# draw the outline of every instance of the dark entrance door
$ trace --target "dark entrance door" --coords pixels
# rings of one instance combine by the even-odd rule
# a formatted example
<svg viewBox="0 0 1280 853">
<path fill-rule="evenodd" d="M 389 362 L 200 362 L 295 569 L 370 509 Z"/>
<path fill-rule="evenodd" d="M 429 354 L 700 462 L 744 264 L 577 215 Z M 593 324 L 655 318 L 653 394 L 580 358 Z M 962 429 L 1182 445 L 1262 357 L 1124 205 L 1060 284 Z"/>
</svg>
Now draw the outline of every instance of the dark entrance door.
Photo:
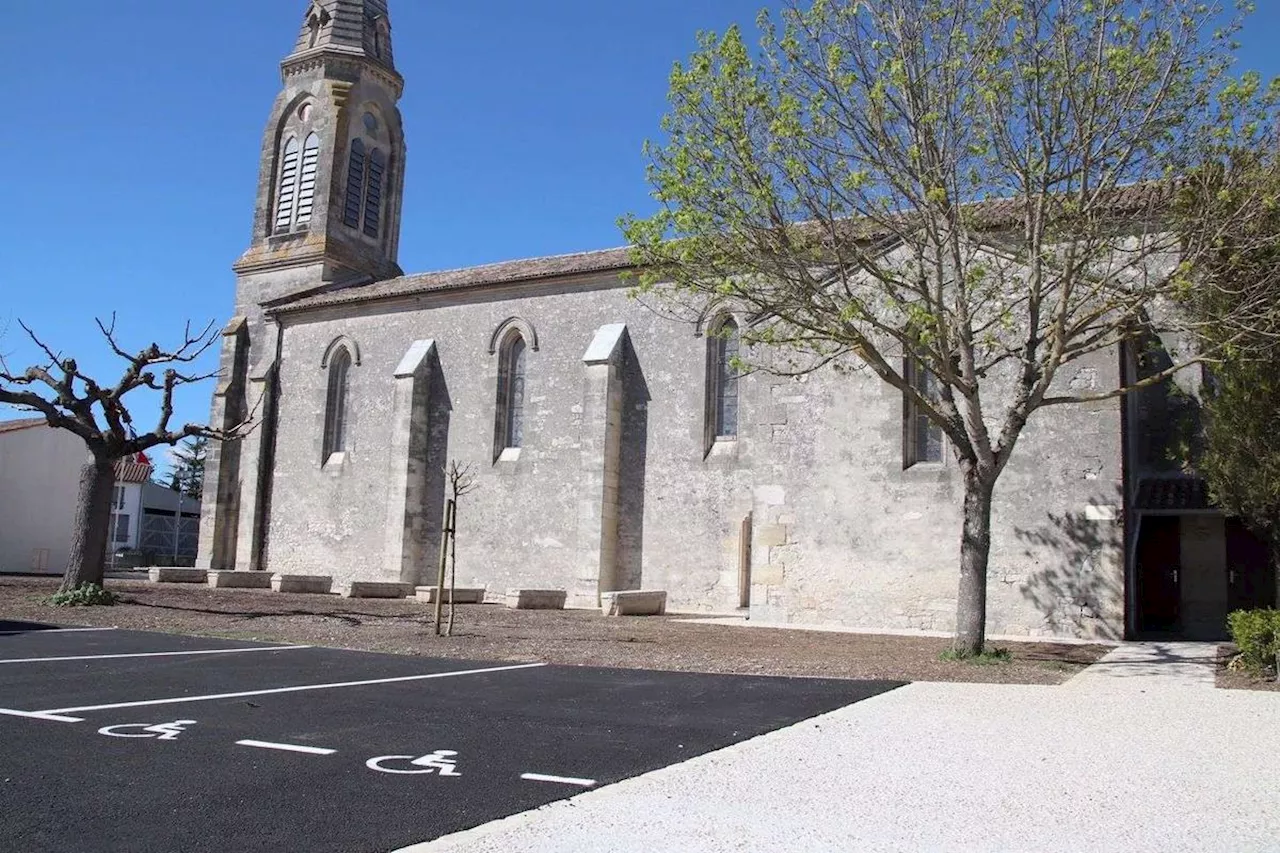
<svg viewBox="0 0 1280 853">
<path fill-rule="evenodd" d="M 1226 528 L 1228 583 L 1228 605 L 1230 610 L 1261 608 L 1271 607 L 1276 603 L 1275 566 L 1271 565 L 1267 544 L 1252 533 L 1239 519 L 1228 519 Z"/>
<path fill-rule="evenodd" d="M 1180 605 L 1180 519 L 1176 516 L 1144 516 L 1141 522 L 1137 551 L 1138 619 L 1139 630 L 1147 632 L 1162 632 L 1175 631 L 1179 628 Z"/>
</svg>

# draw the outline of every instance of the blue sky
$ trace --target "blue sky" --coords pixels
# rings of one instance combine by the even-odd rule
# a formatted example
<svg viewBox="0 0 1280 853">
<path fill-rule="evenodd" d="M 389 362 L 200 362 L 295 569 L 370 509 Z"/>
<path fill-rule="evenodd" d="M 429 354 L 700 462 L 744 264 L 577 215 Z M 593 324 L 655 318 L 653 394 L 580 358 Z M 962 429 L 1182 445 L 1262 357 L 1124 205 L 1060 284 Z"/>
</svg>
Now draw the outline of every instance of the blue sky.
<svg viewBox="0 0 1280 853">
<path fill-rule="evenodd" d="M 0 38 L 0 74 L 8 83 L 9 120 L 0 125 L 0 234 L 0 329 L 9 324 L 0 347 L 12 363 L 27 364 L 36 356 L 15 325 L 19 317 L 98 376 L 118 375 L 119 369 L 97 340 L 92 318 L 118 312 L 121 337 L 130 348 L 173 341 L 185 321 L 223 323 L 230 312 L 234 283 L 230 265 L 248 245 L 261 140 L 268 111 L 280 85 L 277 62 L 292 48 L 306 0 L 118 0 L 106 8 L 80 0 L 9 1 Z M 400 263 L 409 272 L 619 245 L 618 215 L 651 210 L 640 144 L 658 132 L 671 64 L 691 52 L 695 31 L 750 23 L 764 0 L 648 0 L 640 4 L 591 0 L 491 0 L 486 4 L 391 0 L 397 63 L 408 84 L 402 107 L 409 149 Z M 1243 66 L 1276 75 L 1280 64 L 1269 42 L 1280 29 L 1280 1 L 1263 0 L 1244 37 Z M 175 421 L 206 419 L 211 385 L 181 395 Z"/>
</svg>

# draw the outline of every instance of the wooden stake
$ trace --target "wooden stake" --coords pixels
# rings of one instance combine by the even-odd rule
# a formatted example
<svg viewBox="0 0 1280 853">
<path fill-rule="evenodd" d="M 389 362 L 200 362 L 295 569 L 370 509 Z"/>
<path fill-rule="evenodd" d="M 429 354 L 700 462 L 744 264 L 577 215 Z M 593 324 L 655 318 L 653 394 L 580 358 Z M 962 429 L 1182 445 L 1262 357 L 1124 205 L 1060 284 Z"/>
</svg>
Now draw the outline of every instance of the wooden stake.
<svg viewBox="0 0 1280 853">
<path fill-rule="evenodd" d="M 442 627 L 442 612 L 450 538 L 453 533 L 455 514 L 455 503 L 451 498 L 446 504 L 441 532 L 440 552 L 438 566 L 437 588 L 434 618 L 434 631 L 436 636 L 440 636 Z"/>
</svg>

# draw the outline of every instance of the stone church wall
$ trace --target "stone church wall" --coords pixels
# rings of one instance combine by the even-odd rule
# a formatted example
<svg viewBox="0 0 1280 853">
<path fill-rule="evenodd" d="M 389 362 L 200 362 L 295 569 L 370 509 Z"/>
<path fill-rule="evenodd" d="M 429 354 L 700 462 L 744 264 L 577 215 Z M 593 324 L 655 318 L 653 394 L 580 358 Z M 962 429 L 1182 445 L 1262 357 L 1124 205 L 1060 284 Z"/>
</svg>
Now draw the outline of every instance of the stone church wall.
<svg viewBox="0 0 1280 853">
<path fill-rule="evenodd" d="M 757 373 L 740 380 L 740 438 L 704 453 L 706 339 L 630 300 L 615 277 L 422 296 L 384 303 L 283 314 L 279 415 L 265 569 L 352 578 L 426 581 L 434 572 L 444 485 L 441 469 L 451 459 L 476 466 L 479 488 L 459 509 L 458 582 L 499 592 L 514 586 L 560 587 L 580 594 L 583 559 L 601 543 L 588 541 L 584 438 L 595 440 L 585 353 L 600 327 L 625 322 L 628 340 L 619 369 L 621 445 L 617 473 L 617 587 L 668 589 L 672 610 L 727 612 L 740 605 L 741 532 L 750 518 L 750 615 L 763 621 L 838 623 L 857 627 L 950 630 L 954 625 L 962 480 L 954 460 L 904 469 L 902 396 L 867 373 L 820 373 L 790 380 Z M 1123 631 L 1120 405 L 1113 402 L 1057 408 L 1035 414 L 996 492 L 988 629 L 993 634 L 1117 636 Z M 412 503 L 424 556 L 407 573 L 387 560 L 387 509 L 396 461 L 392 457 L 396 368 L 415 341 L 434 340 L 437 358 L 419 495 Z M 513 316 L 537 334 L 528 354 L 524 448 L 516 461 L 493 461 L 498 355 L 489 352 L 494 331 Z M 354 343 L 360 362 L 352 368 L 348 451 L 341 466 L 321 467 L 327 372 L 321 365 L 327 348 L 342 335 Z M 1063 379 L 1077 387 L 1115 388 L 1118 359 L 1105 353 Z"/>
</svg>

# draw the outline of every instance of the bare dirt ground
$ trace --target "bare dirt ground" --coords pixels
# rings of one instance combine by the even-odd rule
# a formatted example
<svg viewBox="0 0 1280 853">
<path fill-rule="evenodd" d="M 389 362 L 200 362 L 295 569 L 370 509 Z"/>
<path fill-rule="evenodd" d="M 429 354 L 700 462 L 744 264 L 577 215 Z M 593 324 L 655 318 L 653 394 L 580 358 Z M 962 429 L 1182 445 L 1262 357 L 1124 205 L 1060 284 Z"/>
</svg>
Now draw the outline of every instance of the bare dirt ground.
<svg viewBox="0 0 1280 853">
<path fill-rule="evenodd" d="M 459 606 L 453 638 L 436 638 L 430 622 L 432 607 L 409 600 L 350 600 L 332 596 L 298 595 L 246 590 L 213 590 L 203 586 L 159 585 L 130 581 L 108 581 L 108 587 L 123 596 L 123 602 L 113 607 L 53 608 L 42 601 L 56 590 L 57 579 L 0 577 L 0 619 L 151 631 L 315 645 L 434 657 L 700 672 L 928 681 L 1059 684 L 1108 652 L 1106 646 L 1053 644 L 1048 642 L 1000 643 L 1013 654 L 1009 662 L 985 665 L 938 660 L 949 643 L 943 639 L 756 628 L 686 623 L 679 616 L 606 618 L 593 611 L 516 611 L 493 605 Z"/>
<path fill-rule="evenodd" d="M 1236 646 L 1229 644 L 1225 644 L 1218 647 L 1218 663 L 1215 680 L 1216 686 L 1220 688 L 1280 692 L 1280 683 L 1270 674 L 1263 676 L 1255 676 L 1245 672 L 1232 671 L 1227 668 L 1228 663 L 1240 652 Z"/>
</svg>

